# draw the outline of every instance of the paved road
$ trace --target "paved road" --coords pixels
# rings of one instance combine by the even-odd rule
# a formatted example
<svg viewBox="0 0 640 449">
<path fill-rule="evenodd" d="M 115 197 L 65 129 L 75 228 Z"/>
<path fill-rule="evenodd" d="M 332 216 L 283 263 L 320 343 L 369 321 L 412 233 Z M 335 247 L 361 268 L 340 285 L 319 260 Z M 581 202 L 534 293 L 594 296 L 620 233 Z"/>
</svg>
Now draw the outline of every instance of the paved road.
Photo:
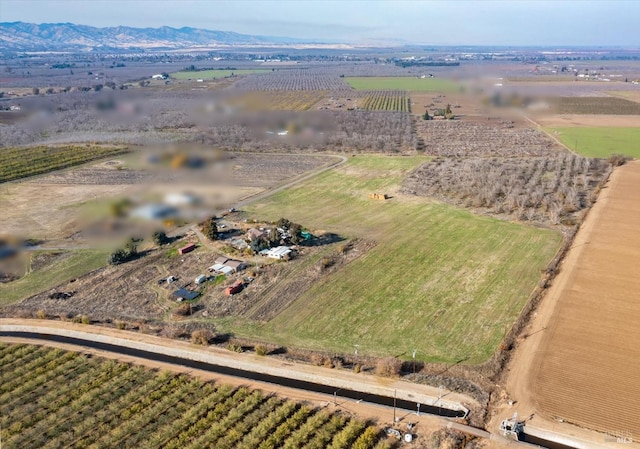
<svg viewBox="0 0 640 449">
<path fill-rule="evenodd" d="M 0 337 L 28 338 L 74 344 L 141 358 L 180 365 L 223 374 L 306 390 L 388 406 L 393 406 L 394 395 L 398 407 L 416 412 L 419 403 L 421 412 L 428 412 L 445 416 L 464 416 L 469 412 L 466 407 L 452 399 L 465 398 L 452 392 L 441 398 L 428 394 L 438 390 L 428 386 L 374 376 L 283 361 L 279 359 L 248 354 L 239 354 L 214 347 L 203 348 L 185 342 L 105 328 L 75 325 L 71 323 L 41 320 L 0 319 Z"/>
</svg>

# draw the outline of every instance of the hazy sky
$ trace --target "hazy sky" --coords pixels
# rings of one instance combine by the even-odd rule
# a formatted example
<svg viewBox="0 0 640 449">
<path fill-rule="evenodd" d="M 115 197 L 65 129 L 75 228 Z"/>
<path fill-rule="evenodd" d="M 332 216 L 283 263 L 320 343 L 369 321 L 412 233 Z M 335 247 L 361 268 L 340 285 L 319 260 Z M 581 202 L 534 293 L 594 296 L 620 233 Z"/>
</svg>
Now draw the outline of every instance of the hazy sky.
<svg viewBox="0 0 640 449">
<path fill-rule="evenodd" d="M 640 0 L 586 1 L 579 0 L 513 1 L 456 0 L 444 1 L 395 1 L 389 0 L 367 1 L 283 1 L 261 0 L 246 1 L 148 0 L 137 1 L 129 0 L 0 0 L 0 21 L 51 22 L 69 22 L 102 27 L 124 25 L 140 27 L 187 26 L 251 34 L 270 35 L 355 42 L 394 40 L 423 44 L 494 45 L 619 45 L 640 48 Z"/>
</svg>

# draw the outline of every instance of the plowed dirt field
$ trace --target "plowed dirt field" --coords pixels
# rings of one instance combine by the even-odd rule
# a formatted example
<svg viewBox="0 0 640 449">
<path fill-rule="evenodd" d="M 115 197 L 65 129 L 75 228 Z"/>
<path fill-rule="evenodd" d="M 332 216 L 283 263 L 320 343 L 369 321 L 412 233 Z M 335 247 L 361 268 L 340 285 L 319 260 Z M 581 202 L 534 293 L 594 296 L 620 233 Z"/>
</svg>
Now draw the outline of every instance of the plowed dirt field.
<svg viewBox="0 0 640 449">
<path fill-rule="evenodd" d="M 563 267 L 568 280 L 559 296 L 555 314 L 550 322 L 533 366 L 533 392 L 537 402 L 537 410 L 547 417 L 568 422 L 603 432 L 632 437 L 634 441 L 640 440 L 640 235 L 637 225 L 640 221 L 640 161 L 634 161 L 616 170 L 594 209 L 593 228 L 575 264 Z"/>
</svg>

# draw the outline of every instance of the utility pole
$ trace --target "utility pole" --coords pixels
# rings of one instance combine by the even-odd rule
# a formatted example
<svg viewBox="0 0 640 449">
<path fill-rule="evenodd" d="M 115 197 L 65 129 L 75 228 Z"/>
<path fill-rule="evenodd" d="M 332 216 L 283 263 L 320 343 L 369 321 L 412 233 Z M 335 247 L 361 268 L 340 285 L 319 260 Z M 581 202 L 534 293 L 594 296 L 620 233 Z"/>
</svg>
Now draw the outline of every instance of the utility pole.
<svg viewBox="0 0 640 449">
<path fill-rule="evenodd" d="M 394 425 L 397 421 L 396 414 L 396 396 L 397 390 L 394 389 L 394 397 L 393 414 L 393 421 Z"/>
<path fill-rule="evenodd" d="M 413 361 L 413 373 L 415 376 L 415 359 L 417 351 L 417 349 L 413 349 L 412 355 Z"/>
</svg>

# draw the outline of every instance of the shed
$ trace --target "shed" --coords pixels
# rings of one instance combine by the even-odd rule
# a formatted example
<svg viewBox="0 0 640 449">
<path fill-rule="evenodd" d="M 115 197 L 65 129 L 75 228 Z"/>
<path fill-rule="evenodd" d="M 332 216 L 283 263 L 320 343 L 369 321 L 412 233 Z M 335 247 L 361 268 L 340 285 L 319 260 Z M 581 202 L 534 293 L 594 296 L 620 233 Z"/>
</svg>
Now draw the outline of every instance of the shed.
<svg viewBox="0 0 640 449">
<path fill-rule="evenodd" d="M 195 278 L 194 282 L 198 285 L 199 285 L 205 282 L 207 278 L 206 277 L 205 275 L 199 275 L 199 276 Z"/>
<path fill-rule="evenodd" d="M 229 260 L 227 257 L 221 256 L 215 259 L 215 264 L 218 264 L 223 265 Z"/>
<path fill-rule="evenodd" d="M 225 265 L 219 270 L 217 271 L 220 273 L 225 275 L 229 275 L 233 273 L 234 272 L 233 268 L 229 267 Z"/>
<path fill-rule="evenodd" d="M 218 263 L 216 263 L 208 268 L 209 272 L 210 271 L 218 272 L 223 269 L 225 265 Z"/>
<path fill-rule="evenodd" d="M 178 250 L 179 254 L 183 255 L 196 249 L 196 245 L 194 244 L 189 244 L 183 247 Z"/>
<path fill-rule="evenodd" d="M 183 288 L 182 288 L 174 292 L 173 291 L 173 296 L 178 299 L 181 298 L 185 300 L 192 300 L 197 298 L 200 294 L 199 292 L 187 290 Z"/>
</svg>

